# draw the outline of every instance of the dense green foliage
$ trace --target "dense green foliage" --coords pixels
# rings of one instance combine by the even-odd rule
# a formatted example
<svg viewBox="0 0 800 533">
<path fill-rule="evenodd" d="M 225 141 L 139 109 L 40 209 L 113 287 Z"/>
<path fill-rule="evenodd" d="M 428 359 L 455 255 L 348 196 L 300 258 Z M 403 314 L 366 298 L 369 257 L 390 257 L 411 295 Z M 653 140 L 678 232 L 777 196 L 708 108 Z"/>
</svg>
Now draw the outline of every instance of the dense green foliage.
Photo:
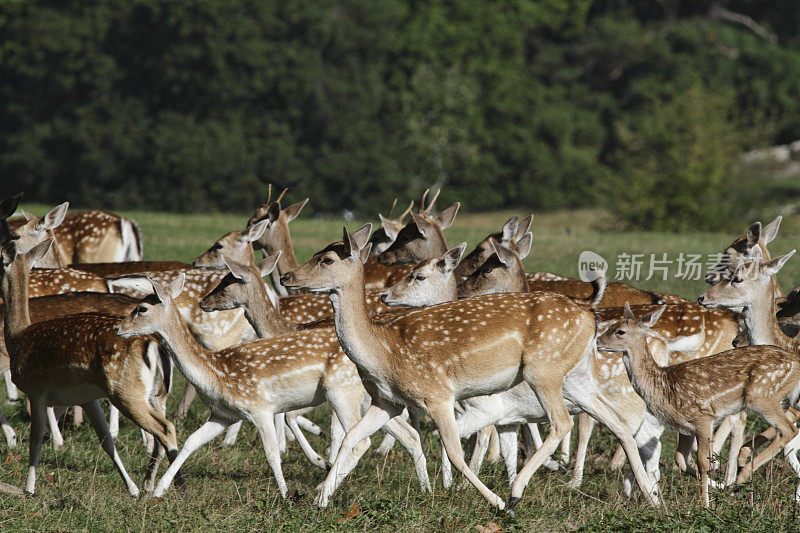
<svg viewBox="0 0 800 533">
<path fill-rule="evenodd" d="M 372 213 L 398 195 L 411 199 L 431 184 L 445 185 L 441 202 L 459 199 L 470 209 L 523 206 L 535 209 L 589 205 L 605 198 L 615 210 L 622 204 L 606 191 L 649 177 L 628 192 L 660 190 L 663 182 L 687 184 L 676 201 L 682 219 L 698 211 L 680 199 L 708 193 L 707 203 L 722 204 L 713 191 L 740 149 L 800 138 L 800 16 L 792 0 L 730 0 L 725 7 L 749 15 L 777 37 L 773 43 L 744 28 L 711 20 L 708 2 L 607 0 L 511 0 L 507 2 L 388 0 L 243 1 L 85 0 L 34 1 L 0 0 L 0 193 L 24 189 L 32 199 L 53 203 L 67 198 L 80 205 L 191 211 L 249 208 L 262 198 L 266 181 L 293 186 L 314 199 L 309 208 L 327 212 L 347 208 Z M 653 196 L 626 220 L 635 225 L 674 228 L 672 208 L 663 222 L 654 220 Z M 676 167 L 673 156 L 694 139 L 704 139 Z M 682 116 L 686 94 L 694 101 L 689 116 Z M 671 127 L 693 129 L 672 134 Z"/>
</svg>

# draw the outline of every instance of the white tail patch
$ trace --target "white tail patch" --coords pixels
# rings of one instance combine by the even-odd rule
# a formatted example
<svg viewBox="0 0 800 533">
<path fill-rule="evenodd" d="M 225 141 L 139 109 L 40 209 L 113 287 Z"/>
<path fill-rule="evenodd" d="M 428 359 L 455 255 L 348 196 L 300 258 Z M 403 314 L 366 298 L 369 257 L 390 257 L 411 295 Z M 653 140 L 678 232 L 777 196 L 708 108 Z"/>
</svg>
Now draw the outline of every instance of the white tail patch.
<svg viewBox="0 0 800 533">
<path fill-rule="evenodd" d="M 132 261 L 141 261 L 143 253 L 142 248 L 141 233 L 135 221 L 121 216 L 120 221 L 121 244 L 115 257 L 115 262 Z"/>
<path fill-rule="evenodd" d="M 147 276 L 135 275 L 125 276 L 106 279 L 106 285 L 110 293 L 119 293 L 138 298 L 142 298 L 152 293 L 153 289 L 152 285 Z"/>
<path fill-rule="evenodd" d="M 667 347 L 669 351 L 673 351 L 687 353 L 691 353 L 701 348 L 705 341 L 705 329 L 701 327 L 701 331 L 692 335 L 677 337 L 667 341 Z"/>
</svg>

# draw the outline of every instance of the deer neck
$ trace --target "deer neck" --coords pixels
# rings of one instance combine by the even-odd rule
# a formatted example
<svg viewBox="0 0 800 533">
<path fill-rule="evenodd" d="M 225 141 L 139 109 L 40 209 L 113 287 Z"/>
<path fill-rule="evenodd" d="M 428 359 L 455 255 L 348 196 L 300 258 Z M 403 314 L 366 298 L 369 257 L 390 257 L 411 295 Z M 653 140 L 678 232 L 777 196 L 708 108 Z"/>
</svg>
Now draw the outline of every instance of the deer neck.
<svg viewBox="0 0 800 533">
<path fill-rule="evenodd" d="M 293 326 L 281 316 L 280 312 L 275 309 L 270 302 L 266 292 L 262 295 L 258 295 L 255 302 L 248 302 L 243 306 L 245 317 L 256 333 L 258 338 L 263 339 L 274 337 L 294 331 Z"/>
<path fill-rule="evenodd" d="M 641 336 L 635 343 L 628 352 L 623 355 L 623 362 L 634 390 L 642 397 L 649 406 L 661 406 L 665 405 L 663 394 L 667 390 L 664 384 L 665 380 L 665 370 L 657 365 L 649 348 L 645 337 Z"/>
<path fill-rule="evenodd" d="M 168 328 L 160 329 L 156 334 L 163 349 L 168 353 L 189 382 L 199 388 L 204 383 L 215 380 L 215 374 L 211 369 L 212 352 L 206 349 L 199 344 L 189 330 L 185 322 L 181 317 L 178 309 L 172 307 Z"/>
<path fill-rule="evenodd" d="M 1 282 L 0 286 L 5 304 L 5 310 L 3 319 L 6 340 L 14 339 L 24 331 L 31 323 L 28 305 L 28 271 L 22 272 L 18 265 L 14 265 L 10 271 L 6 273 Z"/>
<path fill-rule="evenodd" d="M 785 348 L 789 345 L 789 340 L 781 331 L 775 317 L 777 310 L 774 294 L 776 284 L 771 281 L 764 293 L 763 298 L 759 298 L 743 308 L 742 313 L 746 328 L 749 344 L 754 345 L 773 345 Z"/>
<path fill-rule="evenodd" d="M 362 266 L 358 271 L 358 275 L 349 283 L 330 293 L 329 298 L 334 311 L 334 322 L 336 333 L 343 350 L 358 367 L 372 374 L 378 370 L 379 358 L 376 353 L 376 342 L 380 342 L 374 325 L 369 315 L 366 303 L 364 283 L 364 271 Z"/>
</svg>

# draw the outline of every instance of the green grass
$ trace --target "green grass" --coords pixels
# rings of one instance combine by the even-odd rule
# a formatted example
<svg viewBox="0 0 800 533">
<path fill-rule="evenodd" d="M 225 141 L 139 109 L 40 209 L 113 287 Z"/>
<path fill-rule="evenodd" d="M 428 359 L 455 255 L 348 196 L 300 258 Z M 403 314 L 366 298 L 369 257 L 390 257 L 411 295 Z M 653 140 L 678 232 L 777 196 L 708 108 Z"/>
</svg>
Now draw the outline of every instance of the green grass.
<svg viewBox="0 0 800 533">
<path fill-rule="evenodd" d="M 445 491 L 441 484 L 438 440 L 427 432 L 428 466 L 434 489 L 433 495 L 420 493 L 409 459 L 398 447 L 387 459 L 368 452 L 324 511 L 312 507 L 315 486 L 323 480 L 325 473 L 310 466 L 293 443 L 282 462 L 292 498 L 281 501 L 253 427 L 245 427 L 235 447 L 227 448 L 218 441 L 198 451 L 184 466 L 189 484 L 185 491 L 170 490 L 162 500 L 130 499 L 106 455 L 99 448 L 92 430 L 86 425 L 77 430 L 65 429 L 66 446 L 57 451 L 45 443 L 36 497 L 25 499 L 0 495 L 0 531 L 9 530 L 262 530 L 477 531 L 475 526 L 496 522 L 504 531 L 529 530 L 665 530 L 798 530 L 800 522 L 791 498 L 798 481 L 781 459 L 771 462 L 751 484 L 734 493 L 714 492 L 710 511 L 697 507 L 697 482 L 677 474 L 672 467 L 675 435 L 665 433 L 661 484 L 665 508 L 655 510 L 638 501 L 627 501 L 622 494 L 622 474 L 608 469 L 604 462 L 614 450 L 614 440 L 607 431 L 596 431 L 591 444 L 584 485 L 579 492 L 565 488 L 566 474 L 538 471 L 531 481 L 513 519 L 491 508 L 472 487 L 459 491 Z M 525 267 L 576 276 L 578 254 L 585 249 L 594 250 L 613 262 L 617 253 L 668 253 L 672 259 L 680 252 L 707 253 L 722 251 L 737 235 L 717 233 L 674 234 L 629 232 L 609 234 L 596 229 L 606 215 L 593 211 L 568 211 L 537 215 L 533 223 L 534 247 Z M 244 224 L 248 214 L 191 216 L 132 212 L 144 232 L 145 259 L 192 260 L 219 236 Z M 297 254 L 301 261 L 328 242 L 340 238 L 342 221 L 298 219 L 291 224 Z M 7 404 L 2 407 L 19 433 L 21 447 L 0 457 L 0 480 L 18 485 L 24 484 L 27 460 L 28 425 L 20 410 Z M 501 224 L 511 213 L 460 215 L 446 234 L 451 246 L 466 239 L 471 245 Z M 120 454 L 133 477 L 141 486 L 147 459 L 137 429 L 123 421 L 119 442 Z M 638 286 L 695 298 L 704 288 L 702 281 L 652 280 L 634 283 Z M 785 220 L 780 238 L 769 246 L 776 254 L 797 246 L 800 219 Z M 498 464 L 486 466 L 480 475 L 487 485 L 505 498 L 509 492 L 503 468 Z M 179 429 L 180 443 L 203 422 L 209 411 L 198 401 Z M 779 276 L 783 288 L 791 288 L 800 277 L 800 260 L 790 260 Z M 325 427 L 329 411 L 321 407 L 312 416 Z M 174 409 L 184 384 L 179 380 L 169 407 Z M 326 445 L 324 440 L 311 436 L 310 441 L 320 452 Z M 343 519 L 354 504 L 360 512 L 348 520 Z M 44 212 L 44 206 L 24 206 L 34 213 Z M 359 222 L 346 224 L 353 230 Z"/>
</svg>

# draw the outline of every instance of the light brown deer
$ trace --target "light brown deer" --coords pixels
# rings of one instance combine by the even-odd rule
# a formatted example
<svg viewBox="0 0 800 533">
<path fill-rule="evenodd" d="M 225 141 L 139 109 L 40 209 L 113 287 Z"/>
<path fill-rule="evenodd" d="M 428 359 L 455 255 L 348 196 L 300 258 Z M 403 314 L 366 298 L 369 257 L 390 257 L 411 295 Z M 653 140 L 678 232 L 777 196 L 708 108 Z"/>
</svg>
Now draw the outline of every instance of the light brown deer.
<svg viewBox="0 0 800 533">
<path fill-rule="evenodd" d="M 408 207 L 405 211 L 395 218 L 391 218 L 392 213 L 397 201 L 396 197 L 386 217 L 379 213 L 380 225 L 372 234 L 369 241 L 372 245 L 371 255 L 378 255 L 387 249 L 396 239 L 399 232 L 405 225 L 404 220 L 406 216 L 410 213 L 414 205 L 414 201 L 411 201 Z"/>
<path fill-rule="evenodd" d="M 477 270 L 495 251 L 492 243 L 499 244 L 508 248 L 511 248 L 528 233 L 534 216 L 530 215 L 520 222 L 516 215 L 510 218 L 503 226 L 500 231 L 490 234 L 485 238 L 466 256 L 460 261 L 454 272 L 456 279 L 459 280 L 468 276 Z"/>
<path fill-rule="evenodd" d="M 685 465 L 696 437 L 698 449 L 697 458 L 701 492 L 700 498 L 703 506 L 709 506 L 709 489 L 710 446 L 714 424 L 723 417 L 746 409 L 758 413 L 765 421 L 778 430 L 779 435 L 767 449 L 754 459 L 754 470 L 772 457 L 773 452 L 782 449 L 795 474 L 800 475 L 800 462 L 797 457 L 800 440 L 797 430 L 788 420 L 783 411 L 782 402 L 787 399 L 791 405 L 796 405 L 800 392 L 800 360 L 796 354 L 773 346 L 754 346 L 739 348 L 662 369 L 655 363 L 645 341 L 646 333 L 658 320 L 661 313 L 658 311 L 637 319 L 627 306 L 625 316 L 598 338 L 598 347 L 605 350 L 622 352 L 625 366 L 633 387 L 644 400 L 650 411 L 667 426 L 678 430 L 681 434 L 677 455 L 682 456 Z"/>
<path fill-rule="evenodd" d="M 23 211 L 24 223 L 17 219 L 11 221 L 12 228 L 10 239 L 19 240 L 21 249 L 28 249 L 49 237 L 54 237 L 54 230 L 62 224 L 68 209 L 69 203 L 64 202 L 50 211 L 42 217 L 38 218 Z M 33 266 L 41 268 L 53 268 L 64 267 L 67 263 L 57 247 L 53 245 L 45 257 Z"/>
<path fill-rule="evenodd" d="M 345 228 L 342 242 L 332 243 L 295 270 L 281 277 L 285 287 L 329 293 L 334 309 L 335 328 L 342 347 L 358 368 L 374 403 L 344 439 L 342 447 L 315 503 L 326 506 L 333 491 L 348 471 L 347 459 L 355 445 L 401 413 L 403 404 L 427 409 L 438 429 L 448 457 L 490 503 L 502 509 L 508 505 L 482 483 L 465 465 L 454 414 L 454 402 L 474 396 L 502 392 L 524 380 L 534 389 L 551 422 L 551 433 L 514 480 L 508 507 L 514 507 L 533 473 L 552 452 L 572 426 L 564 395 L 608 426 L 623 443 L 637 480 L 650 504 L 657 505 L 652 483 L 643 466 L 623 413 L 615 413 L 598 387 L 590 365 L 595 353 L 595 315 L 589 307 L 561 295 L 544 293 L 489 295 L 417 310 L 383 321 L 370 320 L 364 300 L 364 264 L 369 254 L 367 240 L 372 226 L 368 224 L 352 235 Z"/>
<path fill-rule="evenodd" d="M 57 253 L 64 265 L 76 263 L 140 261 L 142 257 L 142 248 L 141 233 L 134 220 L 111 213 L 97 210 L 68 213 L 61 224 L 53 230 L 56 239 Z M 29 215 L 22 219 L 15 219 L 8 221 L 12 231 L 31 220 Z"/>
<path fill-rule="evenodd" d="M 134 274 L 143 272 L 160 271 L 169 271 L 176 272 L 193 268 L 192 265 L 177 261 L 127 261 L 125 262 L 89 263 L 74 263 L 68 266 L 72 269 L 88 273 L 96 276 L 103 277 L 117 276 Z"/>
<path fill-rule="evenodd" d="M 192 261 L 195 268 L 222 270 L 227 269 L 223 257 L 232 258 L 238 262 L 247 264 L 253 262 L 253 242 L 258 240 L 262 236 L 270 222 L 268 218 L 250 225 L 242 231 L 229 232 L 219 239 L 205 252 Z"/>
<path fill-rule="evenodd" d="M 251 226 L 262 220 L 268 220 L 267 228 L 258 240 L 253 242 L 255 250 L 262 250 L 265 257 L 276 254 L 279 250 L 283 252 L 277 268 L 272 275 L 273 286 L 280 296 L 287 296 L 288 292 L 280 285 L 279 276 L 283 273 L 295 268 L 298 264 L 293 247 L 289 227 L 289 223 L 296 218 L 309 200 L 307 198 L 282 210 L 280 202 L 287 190 L 286 188 L 275 201 L 271 203 L 271 184 L 266 202 L 260 206 L 249 220 L 247 226 Z"/>
<path fill-rule="evenodd" d="M 111 458 L 131 495 L 138 496 L 139 490 L 128 475 L 117 453 L 97 399 L 106 397 L 127 416 L 143 429 L 154 436 L 172 461 L 178 453 L 174 427 L 163 415 L 163 389 L 168 388 L 170 373 L 152 338 L 125 341 L 114 335 L 113 329 L 119 322 L 119 318 L 93 313 L 72 315 L 32 324 L 29 316 L 27 275 L 34 263 L 45 255 L 52 243 L 52 238 L 23 253 L 18 253 L 13 242 L 2 249 L 3 276 L 0 290 L 6 302 L 4 321 L 6 346 L 10 355 L 12 378 L 31 401 L 30 467 L 25 491 L 33 494 L 46 421 L 47 406 L 82 405 L 94 427 L 103 448 Z M 154 480 L 161 450 L 155 446 L 146 486 Z"/>
<path fill-rule="evenodd" d="M 154 294 L 146 297 L 130 315 L 117 326 L 117 333 L 124 337 L 153 334 L 157 336 L 163 348 L 168 351 L 181 371 L 195 386 L 204 402 L 211 408 L 211 414 L 206 423 L 188 438 L 180 454 L 159 482 L 153 495 L 162 496 L 169 486 L 176 471 L 191 453 L 220 434 L 227 427 L 239 420 L 247 420 L 256 425 L 270 466 L 277 481 L 281 496 L 286 498 L 287 488 L 281 469 L 274 415 L 316 405 L 327 399 L 343 426 L 348 429 L 357 422 L 363 390 L 356 369 L 341 351 L 332 329 L 315 329 L 234 346 L 218 352 L 210 352 L 198 344 L 190 333 L 174 301 L 180 293 L 184 277 L 181 273 L 177 279 L 165 287 L 153 281 Z M 406 445 L 414 460 L 423 489 L 429 489 L 424 457 L 417 433 L 401 421 L 391 421 L 387 426 L 388 431 Z M 369 440 L 359 439 L 353 462 L 369 447 Z"/>
</svg>

